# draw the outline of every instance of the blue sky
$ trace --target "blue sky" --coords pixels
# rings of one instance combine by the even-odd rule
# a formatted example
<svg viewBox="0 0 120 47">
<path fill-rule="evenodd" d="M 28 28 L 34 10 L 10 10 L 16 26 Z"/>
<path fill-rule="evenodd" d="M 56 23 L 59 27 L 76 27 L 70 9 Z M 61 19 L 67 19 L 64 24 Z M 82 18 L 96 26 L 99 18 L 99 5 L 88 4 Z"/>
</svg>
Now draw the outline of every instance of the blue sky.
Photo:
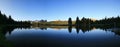
<svg viewBox="0 0 120 47">
<path fill-rule="evenodd" d="M 112 16 L 117 17 L 119 14 L 120 16 L 120 0 L 0 0 L 0 10 L 7 15 L 11 15 L 13 19 L 18 20 L 38 20 L 45 19 L 49 21 L 56 20 L 68 20 L 69 16 L 70 17 L 73 19 L 71 20 L 75 20 L 77 16 L 81 19 L 83 17 L 89 18 L 100 19 L 107 17 L 109 18 L 110 17 L 114 17 Z"/>
</svg>

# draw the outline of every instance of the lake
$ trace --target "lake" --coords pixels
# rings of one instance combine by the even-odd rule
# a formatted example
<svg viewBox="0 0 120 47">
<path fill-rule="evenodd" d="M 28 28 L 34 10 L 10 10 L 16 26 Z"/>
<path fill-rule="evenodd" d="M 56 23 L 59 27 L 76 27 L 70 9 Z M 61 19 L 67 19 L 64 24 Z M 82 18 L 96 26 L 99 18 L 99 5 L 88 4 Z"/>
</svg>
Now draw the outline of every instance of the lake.
<svg viewBox="0 0 120 47">
<path fill-rule="evenodd" d="M 54 27 L 43 28 L 37 27 L 35 28 L 32 27 L 28 28 L 15 28 L 5 33 L 5 40 L 10 43 L 13 47 L 120 47 L 120 28 L 113 28 L 107 29 L 95 28 L 95 27 L 91 29 L 86 29 L 82 28 L 80 29 L 72 27 L 73 28 L 65 27 L 61 28 L 60 26 L 60 28 Z"/>
</svg>

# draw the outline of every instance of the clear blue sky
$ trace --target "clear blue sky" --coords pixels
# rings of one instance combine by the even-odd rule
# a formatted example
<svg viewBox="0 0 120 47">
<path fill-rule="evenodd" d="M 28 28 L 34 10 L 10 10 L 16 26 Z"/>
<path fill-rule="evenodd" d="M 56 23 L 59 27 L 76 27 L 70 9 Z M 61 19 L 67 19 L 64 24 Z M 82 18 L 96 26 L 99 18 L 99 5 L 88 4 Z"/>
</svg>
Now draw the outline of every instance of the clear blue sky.
<svg viewBox="0 0 120 47">
<path fill-rule="evenodd" d="M 113 16 L 115 17 L 119 15 L 120 15 L 120 0 L 0 0 L 0 10 L 7 15 L 11 15 L 13 19 L 18 20 L 36 20 L 45 19 L 49 21 L 54 20 L 68 20 L 69 16 L 70 17 L 74 20 L 75 20 L 77 16 L 81 19 L 83 17 L 89 18 L 100 19 L 104 18 L 105 16 L 109 18 L 109 17 L 113 17 Z"/>
</svg>

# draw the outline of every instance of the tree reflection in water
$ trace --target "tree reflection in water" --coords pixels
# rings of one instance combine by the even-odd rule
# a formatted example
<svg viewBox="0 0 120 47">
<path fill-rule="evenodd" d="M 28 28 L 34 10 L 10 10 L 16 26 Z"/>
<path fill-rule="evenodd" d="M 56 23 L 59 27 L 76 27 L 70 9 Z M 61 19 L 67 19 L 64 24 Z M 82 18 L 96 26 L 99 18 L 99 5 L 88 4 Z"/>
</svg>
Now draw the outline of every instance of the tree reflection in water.
<svg viewBox="0 0 120 47">
<path fill-rule="evenodd" d="M 36 26 L 32 26 L 32 28 L 37 28 L 43 30 L 47 30 L 47 28 L 58 29 L 64 29 L 68 28 L 68 32 L 71 33 L 73 28 L 77 29 L 76 30 L 76 33 L 79 34 L 80 29 L 83 33 L 88 32 L 95 29 L 100 29 L 105 31 L 109 31 L 108 30 L 115 33 L 116 35 L 120 35 L 120 27 L 116 27 L 108 26 L 94 26 L 88 25 L 90 26 L 86 26 L 82 25 L 84 26 L 38 26 L 40 27 Z"/>
<path fill-rule="evenodd" d="M 13 47 L 12 43 L 6 40 L 6 36 L 5 38 L 6 33 L 12 34 L 11 33 L 12 31 L 17 28 L 20 29 L 28 29 L 35 28 L 43 30 L 47 30 L 47 28 L 58 29 L 62 29 L 67 28 L 69 33 L 73 32 L 72 31 L 72 28 L 75 28 L 77 33 L 78 35 L 80 30 L 84 33 L 88 32 L 96 28 L 97 30 L 98 28 L 106 31 L 110 31 L 115 33 L 115 35 L 119 35 L 120 37 L 120 28 L 118 27 L 114 28 L 110 27 L 99 27 L 95 26 L 97 27 L 93 26 L 83 26 L 79 27 L 69 26 L 46 26 L 42 27 L 44 26 L 38 27 L 24 26 L 1 26 L 0 29 L 0 46 L 5 47 Z"/>
<path fill-rule="evenodd" d="M 29 29 L 34 28 L 43 30 L 47 30 L 47 28 L 58 29 L 68 29 L 69 33 L 71 33 L 73 28 L 77 29 L 76 30 L 77 35 L 78 34 L 80 30 L 84 33 L 87 32 L 88 32 L 95 29 L 101 29 L 101 30 L 114 32 L 114 33 L 119 35 L 120 33 L 120 28 L 118 26 L 117 28 L 111 27 L 99 27 L 95 26 L 97 27 L 93 26 L 79 26 L 81 27 L 75 26 L 77 27 L 73 26 L 41 26 L 37 27 L 29 26 L 1 26 L 0 29 L 1 33 L 5 35 L 7 33 L 11 34 L 12 31 L 17 28 L 18 29 Z"/>
<path fill-rule="evenodd" d="M 6 26 L 1 25 L 0 28 L 0 47 L 13 47 L 13 44 L 11 42 L 7 41 L 5 36 L 8 32 L 10 35 L 12 31 L 17 28 L 22 29 L 22 28 L 26 29 L 29 28 L 30 30 L 30 26 L 8 26 L 4 25 Z"/>
</svg>

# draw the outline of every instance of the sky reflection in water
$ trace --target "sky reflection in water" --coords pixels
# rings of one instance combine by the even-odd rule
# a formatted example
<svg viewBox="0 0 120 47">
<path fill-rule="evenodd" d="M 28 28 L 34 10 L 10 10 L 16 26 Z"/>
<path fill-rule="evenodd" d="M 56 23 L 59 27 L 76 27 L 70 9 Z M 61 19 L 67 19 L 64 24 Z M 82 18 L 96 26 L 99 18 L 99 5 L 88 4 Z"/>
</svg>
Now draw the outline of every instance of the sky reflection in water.
<svg viewBox="0 0 120 47">
<path fill-rule="evenodd" d="M 53 47 L 62 47 L 60 46 L 65 47 L 78 47 L 82 46 L 85 47 L 92 46 L 90 47 L 94 47 L 98 46 L 96 47 L 102 47 L 100 46 L 105 47 L 105 46 L 114 47 L 112 46 L 119 47 L 120 45 L 119 45 L 120 43 L 120 36 L 118 35 L 114 35 L 116 34 L 110 31 L 106 31 L 99 29 L 95 29 L 90 31 L 82 32 L 82 30 L 79 30 L 79 33 L 76 32 L 76 29 L 73 28 L 71 34 L 66 27 L 66 29 L 59 29 L 59 30 L 57 29 L 47 28 L 47 30 L 36 29 L 32 28 L 33 29 L 15 29 L 14 32 L 13 30 L 11 34 L 6 34 L 7 40 L 12 41 L 10 42 L 14 43 L 14 45 L 18 47 L 18 46 L 21 47 L 27 46 L 34 47 L 39 47 L 41 46 L 46 47 L 50 47 L 48 46 Z"/>
</svg>

